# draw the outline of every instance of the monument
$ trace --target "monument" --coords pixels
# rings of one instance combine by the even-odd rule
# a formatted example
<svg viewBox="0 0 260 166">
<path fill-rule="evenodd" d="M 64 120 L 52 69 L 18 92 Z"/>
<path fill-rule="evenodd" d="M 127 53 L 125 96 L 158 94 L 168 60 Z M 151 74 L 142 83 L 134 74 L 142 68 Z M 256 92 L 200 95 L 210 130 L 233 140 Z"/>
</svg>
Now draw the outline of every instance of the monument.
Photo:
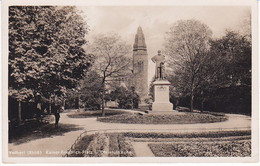
<svg viewBox="0 0 260 166">
<path fill-rule="evenodd" d="M 158 114 L 163 114 L 172 113 L 173 111 L 173 105 L 169 100 L 169 90 L 170 82 L 165 79 L 165 56 L 163 55 L 161 55 L 161 51 L 159 50 L 157 55 L 152 58 L 152 61 L 156 64 L 155 69 L 155 81 L 153 82 L 154 94 L 154 101 L 152 105 L 152 111 L 149 113 L 155 114 L 160 113 Z"/>
<path fill-rule="evenodd" d="M 133 47 L 133 86 L 134 86 L 137 93 L 140 97 L 141 102 L 139 106 L 146 105 L 145 100 L 147 97 L 148 99 L 148 60 L 147 47 L 145 41 L 144 35 L 141 27 L 139 26 L 137 30 L 137 34 L 135 36 L 135 41 Z"/>
</svg>

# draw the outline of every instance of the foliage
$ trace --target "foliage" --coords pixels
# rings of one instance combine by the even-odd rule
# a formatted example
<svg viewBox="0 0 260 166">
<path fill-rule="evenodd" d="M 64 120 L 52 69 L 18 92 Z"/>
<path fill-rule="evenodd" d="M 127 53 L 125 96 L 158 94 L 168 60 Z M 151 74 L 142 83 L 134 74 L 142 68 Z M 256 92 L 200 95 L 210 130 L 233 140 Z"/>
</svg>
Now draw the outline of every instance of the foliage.
<svg viewBox="0 0 260 166">
<path fill-rule="evenodd" d="M 165 50 L 169 58 L 169 64 L 170 71 L 167 76 L 167 79 L 171 82 L 170 93 L 170 100 L 174 105 L 189 106 L 193 109 L 193 107 L 204 110 L 239 113 L 243 113 L 250 114 L 251 110 L 251 48 L 251 42 L 250 31 L 246 31 L 245 35 L 232 31 L 227 31 L 224 37 L 213 39 L 211 37 L 211 32 L 206 25 L 194 20 L 184 20 L 176 23 L 167 34 Z"/>
<path fill-rule="evenodd" d="M 174 73 L 174 75 L 178 75 L 178 84 L 174 84 L 179 92 L 185 95 L 190 95 L 190 108 L 192 112 L 193 110 L 194 94 L 200 80 L 198 76 L 199 73 L 202 69 L 203 65 L 207 60 L 207 52 L 209 48 L 209 41 L 212 35 L 212 31 L 208 27 L 208 26 L 196 20 L 180 20 L 175 23 L 170 29 L 167 33 L 165 47 L 165 51 L 168 56 L 169 60 L 169 66 Z"/>
<path fill-rule="evenodd" d="M 131 51 L 131 47 L 124 42 L 118 35 L 114 34 L 110 34 L 104 35 L 105 34 L 101 34 L 96 36 L 92 45 L 91 46 L 91 50 L 92 52 L 95 56 L 95 62 L 93 67 L 101 79 L 102 80 L 100 88 L 102 89 L 101 103 L 102 107 L 102 114 L 105 115 L 104 105 L 105 101 L 106 85 L 107 82 L 116 78 L 123 77 L 127 76 L 131 70 L 130 69 L 131 61 L 129 57 Z"/>
<path fill-rule="evenodd" d="M 205 66 L 201 73 L 201 79 L 200 84 L 197 89 L 197 93 L 198 99 L 208 105 L 214 105 L 214 102 L 219 102 L 218 107 L 223 111 L 228 111 L 227 108 L 230 109 L 229 112 L 242 112 L 250 114 L 251 110 L 251 41 L 248 41 L 248 36 L 243 36 L 236 32 L 231 31 L 227 31 L 226 35 L 218 39 L 212 40 L 210 42 L 211 49 L 209 55 L 209 61 L 203 66 Z M 213 108 L 214 111 L 218 108 Z"/>
<path fill-rule="evenodd" d="M 85 36 L 88 31 L 87 26 L 80 15 L 78 14 L 75 7 L 33 6 L 11 6 L 9 9 L 9 95 L 19 100 L 23 100 L 34 97 L 36 93 L 39 93 L 47 98 L 49 98 L 52 94 L 58 96 L 63 95 L 67 88 L 72 88 L 76 86 L 78 80 L 82 78 L 83 74 L 91 64 L 92 56 L 86 54 L 82 47 L 86 44 Z"/>
<path fill-rule="evenodd" d="M 137 93 L 136 93 L 134 88 L 131 88 L 131 90 L 129 90 L 123 87 L 119 87 L 110 93 L 110 98 L 113 100 L 118 102 L 118 107 L 121 108 L 127 108 L 125 109 L 134 108 L 138 108 L 138 106 L 140 99 Z"/>
<path fill-rule="evenodd" d="M 102 93 L 102 80 L 96 71 L 90 70 L 86 75 L 84 79 L 80 81 L 80 84 L 78 92 L 78 96 L 80 96 L 80 99 L 82 103 L 82 105 L 85 109 L 94 110 L 99 110 L 100 108 L 101 99 Z"/>
</svg>

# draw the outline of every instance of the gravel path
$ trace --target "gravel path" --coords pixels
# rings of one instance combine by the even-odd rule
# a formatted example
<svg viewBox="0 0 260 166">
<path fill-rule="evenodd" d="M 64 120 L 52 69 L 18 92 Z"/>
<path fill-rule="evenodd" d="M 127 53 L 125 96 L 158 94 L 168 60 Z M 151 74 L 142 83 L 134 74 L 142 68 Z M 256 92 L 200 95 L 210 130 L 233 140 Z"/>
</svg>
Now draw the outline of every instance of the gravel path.
<svg viewBox="0 0 260 166">
<path fill-rule="evenodd" d="M 150 148 L 148 147 L 148 143 L 151 143 L 149 142 L 132 142 L 133 147 L 135 151 L 136 157 L 154 157 L 154 155 Z"/>
<path fill-rule="evenodd" d="M 251 117 L 242 115 L 231 114 L 227 114 L 229 120 L 222 122 L 214 123 L 192 124 L 164 124 L 166 125 L 154 124 L 155 125 L 147 124 L 142 125 L 138 124 L 127 124 L 109 123 L 105 123 L 97 121 L 96 122 L 96 118 L 69 118 L 66 113 L 61 113 L 60 124 L 72 125 L 76 125 L 77 130 L 73 130 L 62 134 L 63 135 L 55 135 L 48 137 L 33 140 L 23 143 L 19 144 L 11 143 L 9 145 L 9 156 L 18 157 L 26 156 L 31 157 L 62 157 L 75 141 L 80 134 L 86 130 L 113 130 L 143 132 L 174 132 L 178 133 L 187 132 L 216 131 L 233 130 L 246 130 L 251 129 Z"/>
</svg>

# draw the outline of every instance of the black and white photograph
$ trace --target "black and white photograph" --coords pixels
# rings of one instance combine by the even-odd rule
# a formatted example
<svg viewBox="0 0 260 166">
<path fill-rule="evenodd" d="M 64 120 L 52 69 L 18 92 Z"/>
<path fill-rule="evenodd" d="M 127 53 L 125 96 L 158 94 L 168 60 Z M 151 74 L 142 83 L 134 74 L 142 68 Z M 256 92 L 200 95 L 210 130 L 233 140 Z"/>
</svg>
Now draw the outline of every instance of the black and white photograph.
<svg viewBox="0 0 260 166">
<path fill-rule="evenodd" d="M 119 1 L 107 1 L 103 4 L 92 1 L 81 3 L 75 1 L 65 4 L 48 1 L 44 3 L 17 1 L 5 2 L 3 27 L 3 75 L 2 82 L 4 89 L 3 100 L 3 155 L 6 162 L 52 162 L 50 158 L 62 163 L 77 161 L 87 162 L 90 158 L 102 163 L 106 160 L 132 162 L 157 162 L 164 157 L 164 162 L 186 162 L 194 160 L 196 162 L 258 162 L 258 156 L 258 86 L 256 77 L 258 61 L 256 37 L 256 1 L 239 0 L 240 4 L 225 0 L 212 4 L 208 1 L 189 3 L 178 1 L 155 1 L 151 2 L 141 0 L 140 3 L 136 1 L 124 3 Z"/>
</svg>

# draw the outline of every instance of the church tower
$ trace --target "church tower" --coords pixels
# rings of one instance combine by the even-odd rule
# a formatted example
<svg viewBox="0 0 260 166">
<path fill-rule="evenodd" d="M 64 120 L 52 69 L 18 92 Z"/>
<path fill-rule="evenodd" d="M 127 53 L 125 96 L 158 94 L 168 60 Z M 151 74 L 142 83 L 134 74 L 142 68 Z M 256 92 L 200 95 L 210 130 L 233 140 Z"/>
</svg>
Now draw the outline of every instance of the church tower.
<svg viewBox="0 0 260 166">
<path fill-rule="evenodd" d="M 133 46 L 133 81 L 136 91 L 140 97 L 141 101 L 141 105 L 145 104 L 145 101 L 144 101 L 148 96 L 148 60 L 147 47 L 146 47 L 144 35 L 141 27 L 139 25 L 137 32 L 137 33 L 135 36 L 135 42 Z"/>
</svg>

